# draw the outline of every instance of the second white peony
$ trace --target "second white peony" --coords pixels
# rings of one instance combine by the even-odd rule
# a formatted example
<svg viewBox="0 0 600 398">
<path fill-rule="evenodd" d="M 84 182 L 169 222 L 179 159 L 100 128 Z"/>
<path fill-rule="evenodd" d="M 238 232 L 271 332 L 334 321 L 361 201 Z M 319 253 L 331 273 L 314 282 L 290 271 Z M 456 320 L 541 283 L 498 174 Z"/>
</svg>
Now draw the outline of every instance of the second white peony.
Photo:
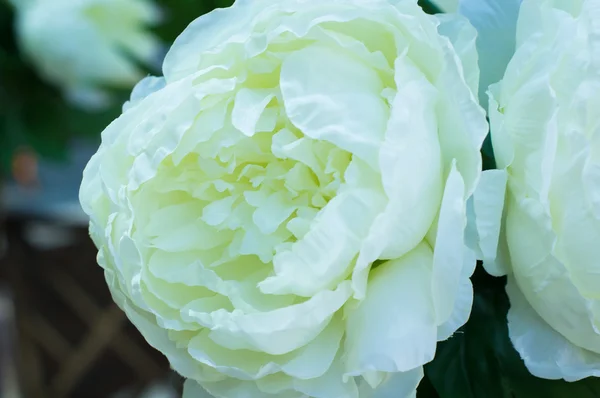
<svg viewBox="0 0 600 398">
<path fill-rule="evenodd" d="M 494 275 L 509 274 L 507 290 L 511 305 L 508 316 L 509 336 L 531 373 L 538 377 L 574 381 L 590 376 L 600 377 L 600 159 L 600 54 L 598 44 L 600 36 L 600 0 L 524 0 L 520 9 L 516 38 L 517 48 L 501 81 L 490 87 L 490 119 L 492 139 L 498 167 L 506 171 L 487 172 L 474 201 L 480 231 L 486 240 L 482 245 L 485 267 Z M 508 183 L 500 244 L 497 259 L 494 242 L 501 220 L 488 217 L 502 209 L 506 176 Z"/>
<path fill-rule="evenodd" d="M 258 1 L 240 0 L 231 8 L 215 11 L 194 21 L 175 42 L 163 64 L 164 78 L 146 78 L 136 88 L 122 115 L 102 133 L 102 145 L 85 170 L 79 198 L 91 218 L 90 232 L 99 250 L 98 259 L 114 298 L 151 345 L 164 353 L 175 370 L 187 378 L 186 396 L 200 398 L 203 388 L 215 397 L 414 398 L 424 364 L 434 359 L 437 341 L 447 339 L 469 316 L 473 295 L 470 279 L 476 261 L 463 242 L 466 203 L 481 174 L 480 146 L 488 129 L 483 109 L 477 103 L 478 72 L 474 29 L 460 16 L 427 16 L 413 0 L 300 0 Z"/>
</svg>

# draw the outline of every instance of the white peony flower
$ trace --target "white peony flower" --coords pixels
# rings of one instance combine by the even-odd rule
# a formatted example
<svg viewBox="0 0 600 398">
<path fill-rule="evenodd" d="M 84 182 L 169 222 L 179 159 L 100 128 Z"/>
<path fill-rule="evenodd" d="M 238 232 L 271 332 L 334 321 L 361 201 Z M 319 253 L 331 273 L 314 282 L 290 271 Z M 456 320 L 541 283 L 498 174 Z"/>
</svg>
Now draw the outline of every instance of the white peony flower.
<svg viewBox="0 0 600 398">
<path fill-rule="evenodd" d="M 160 42 L 145 28 L 159 20 L 160 12 L 152 2 L 144 0 L 14 0 L 17 12 L 17 36 L 22 50 L 44 78 L 60 87 L 75 104 L 86 106 L 101 106 L 109 99 L 101 86 L 108 86 L 130 88 L 143 77 L 144 72 L 135 64 L 142 63 L 148 65 L 156 61 L 160 50 Z"/>
<path fill-rule="evenodd" d="M 463 242 L 466 202 L 479 178 L 481 166 L 479 149 L 488 127 L 476 97 L 478 77 L 474 29 L 460 16 L 427 16 L 413 0 L 350 0 L 323 2 L 318 0 L 240 1 L 230 8 L 215 11 L 194 21 L 178 38 L 164 61 L 164 78 L 146 78 L 136 88 L 122 115 L 102 133 L 102 145 L 85 170 L 79 198 L 91 219 L 90 232 L 100 251 L 98 259 L 114 298 L 151 345 L 164 353 L 175 370 L 189 379 L 185 394 L 200 397 L 201 386 L 216 397 L 414 398 L 424 365 L 434 357 L 437 340 L 447 339 L 469 316 L 472 299 L 471 275 L 476 261 Z"/>
<path fill-rule="evenodd" d="M 481 238 L 480 246 L 485 267 L 493 275 L 509 274 L 507 290 L 511 303 L 508 319 L 511 340 L 531 373 L 538 377 L 571 381 L 600 374 L 600 160 L 596 152 L 600 153 L 600 49 L 598 42 L 600 35 L 600 0 L 525 0 L 521 6 L 517 27 L 516 50 L 500 82 L 491 86 L 489 115 L 494 149 L 499 170 L 485 174 L 474 198 L 474 208 Z M 499 250 L 497 241 L 507 179 L 508 183 Z"/>
</svg>

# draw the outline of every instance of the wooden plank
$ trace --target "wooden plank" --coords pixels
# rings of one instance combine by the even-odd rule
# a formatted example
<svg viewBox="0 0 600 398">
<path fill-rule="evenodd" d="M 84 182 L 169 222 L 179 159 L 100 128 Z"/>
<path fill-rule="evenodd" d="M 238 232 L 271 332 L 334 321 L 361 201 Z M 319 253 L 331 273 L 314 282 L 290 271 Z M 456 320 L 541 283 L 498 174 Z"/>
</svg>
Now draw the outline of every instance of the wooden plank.
<svg viewBox="0 0 600 398">
<path fill-rule="evenodd" d="M 24 332 L 28 335 L 30 339 L 35 341 L 54 359 L 59 363 L 65 360 L 70 354 L 72 350 L 71 344 L 58 332 L 56 328 L 46 321 L 40 316 L 36 314 L 31 314 L 22 319 L 22 327 Z"/>
<path fill-rule="evenodd" d="M 118 332 L 125 318 L 124 314 L 115 304 L 103 312 L 96 320 L 89 333 L 81 344 L 62 366 L 58 374 L 52 382 L 51 386 L 56 398 L 66 397 L 78 381 L 81 375 L 83 375 L 107 346 Z"/>
<path fill-rule="evenodd" d="M 59 269 L 53 269 L 53 271 L 44 275 L 45 279 L 49 282 L 52 287 L 61 297 L 86 324 L 91 327 L 94 323 L 95 319 L 101 314 L 101 309 L 76 281 L 71 276 Z M 148 382 L 154 379 L 164 372 L 161 366 L 149 355 L 147 351 L 134 340 L 124 332 L 120 331 L 110 342 L 110 347 L 136 374 L 143 381 Z"/>
</svg>

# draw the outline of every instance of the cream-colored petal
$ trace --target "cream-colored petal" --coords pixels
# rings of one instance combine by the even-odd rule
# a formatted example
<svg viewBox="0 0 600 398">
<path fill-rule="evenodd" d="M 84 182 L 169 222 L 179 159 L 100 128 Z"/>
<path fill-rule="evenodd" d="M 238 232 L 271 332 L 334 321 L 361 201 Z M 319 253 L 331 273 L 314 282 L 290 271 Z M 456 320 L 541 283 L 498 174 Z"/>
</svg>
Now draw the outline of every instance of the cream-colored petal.
<svg viewBox="0 0 600 398">
<path fill-rule="evenodd" d="M 281 251 L 275 255 L 273 261 L 275 274 L 259 284 L 260 290 L 267 294 L 294 294 L 309 297 L 324 289 L 333 288 L 349 275 L 363 237 L 367 232 L 375 217 L 385 201 L 382 195 L 375 191 L 363 189 L 345 191 L 333 198 L 317 216 L 310 229 L 304 237 L 291 245 L 290 249 Z"/>
<path fill-rule="evenodd" d="M 416 391 L 418 386 L 424 375 L 423 367 L 419 367 L 407 372 L 388 373 L 383 381 L 383 382 L 374 389 L 370 387 L 368 383 L 364 382 L 359 385 L 359 398 L 416 398 Z"/>
<path fill-rule="evenodd" d="M 379 162 L 383 187 L 389 200 L 387 207 L 375 220 L 370 229 L 369 234 L 361 246 L 361 250 L 353 274 L 353 285 L 357 299 L 364 297 L 369 268 L 372 262 L 380 258 L 397 258 L 411 250 L 422 240 L 434 219 L 439 207 L 443 187 L 441 157 L 436 121 L 433 111 L 437 93 L 423 75 L 409 59 L 403 57 L 396 59 L 396 77 L 398 88 L 392 107 L 392 114 L 387 127 L 384 143 L 380 149 Z"/>
<path fill-rule="evenodd" d="M 466 224 L 466 205 L 464 199 L 464 193 L 465 189 L 463 179 L 456 169 L 454 164 L 447 179 L 438 220 L 434 252 L 432 275 L 432 283 L 433 299 L 438 325 L 446 322 L 453 311 L 458 290 L 461 283 L 461 270 L 465 260 L 464 256 L 466 247 L 464 241 L 464 232 Z"/>
<path fill-rule="evenodd" d="M 232 311 L 220 310 L 209 313 L 187 310 L 186 317 L 206 327 L 211 329 L 210 338 L 223 347 L 234 349 L 242 349 L 259 350 L 274 355 L 284 354 L 299 348 L 315 338 L 326 327 L 334 313 L 346 302 L 350 294 L 350 287 L 348 282 L 343 282 L 334 290 L 323 290 L 302 303 L 276 309 L 270 311 L 244 314 L 240 311 Z"/>
<path fill-rule="evenodd" d="M 473 303 L 473 287 L 470 278 L 475 269 L 476 263 L 476 258 L 474 253 L 469 249 L 465 247 L 465 252 L 463 255 L 464 262 L 461 271 L 460 279 L 454 302 L 454 307 L 449 317 L 445 322 L 438 326 L 438 333 L 437 337 L 438 341 L 444 341 L 450 337 L 462 326 L 466 323 L 470 316 Z"/>
<path fill-rule="evenodd" d="M 481 76 L 479 96 L 483 106 L 487 107 L 488 100 L 486 94 L 489 85 L 498 82 L 504 74 L 505 69 L 515 50 L 517 18 L 522 0 L 460 0 L 458 12 L 467 17 L 478 33 L 477 44 L 479 55 L 479 65 L 481 72 Z"/>
<path fill-rule="evenodd" d="M 276 356 L 254 351 L 244 350 L 230 350 L 218 345 L 209 338 L 210 331 L 206 329 L 200 332 L 189 341 L 188 351 L 194 359 L 228 376 L 244 380 L 254 380 L 263 378 L 268 375 L 280 372 L 298 379 L 306 380 L 320 377 L 328 371 L 337 354 L 339 345 L 344 331 L 340 317 L 335 317 L 323 331 L 313 340 L 296 351 L 283 355 Z"/>
<path fill-rule="evenodd" d="M 465 17 L 455 15 L 437 14 L 436 16 L 440 22 L 438 28 L 438 32 L 449 39 L 457 54 L 461 61 L 462 67 L 466 82 L 472 92 L 477 93 L 479 88 L 480 72 L 477 63 L 479 58 L 476 45 L 477 32 Z M 453 7 L 453 11 L 445 11 L 448 12 L 456 12 L 459 0 L 440 0 L 449 3 L 454 3 Z"/>
<path fill-rule="evenodd" d="M 384 134 L 388 112 L 380 94 L 383 88 L 382 82 L 374 70 L 338 50 L 315 45 L 295 52 L 286 58 L 282 65 L 280 84 L 286 113 L 290 120 L 305 136 L 330 142 L 364 160 L 374 168 L 378 168 L 378 150 Z"/>
<path fill-rule="evenodd" d="M 421 366 L 433 359 L 437 338 L 437 326 L 431 286 L 433 254 L 427 243 L 421 243 L 416 248 L 399 259 L 391 260 L 380 265 L 372 271 L 365 299 L 358 303 L 351 303 L 345 308 L 347 333 L 345 342 L 346 358 L 346 375 L 356 376 L 372 371 L 398 372 L 408 371 Z"/>
<path fill-rule="evenodd" d="M 476 229 L 477 235 L 475 245 L 479 250 L 481 259 L 487 272 L 495 276 L 502 276 L 508 273 L 510 265 L 506 261 L 506 253 L 500 253 L 504 248 L 504 244 L 500 244 L 500 240 L 506 238 L 500 235 L 502 228 L 502 219 L 507 179 L 507 174 L 505 170 L 489 170 L 483 172 L 479 183 L 473 195 L 473 218 L 471 221 Z"/>
<path fill-rule="evenodd" d="M 586 350 L 572 343 L 545 322 L 536 312 L 527 301 L 513 278 L 509 277 L 507 289 L 511 305 L 508 315 L 509 334 L 512 342 L 524 361 L 528 369 L 534 376 L 547 379 L 564 379 L 568 381 L 576 381 L 588 377 L 600 377 L 600 354 Z"/>
</svg>

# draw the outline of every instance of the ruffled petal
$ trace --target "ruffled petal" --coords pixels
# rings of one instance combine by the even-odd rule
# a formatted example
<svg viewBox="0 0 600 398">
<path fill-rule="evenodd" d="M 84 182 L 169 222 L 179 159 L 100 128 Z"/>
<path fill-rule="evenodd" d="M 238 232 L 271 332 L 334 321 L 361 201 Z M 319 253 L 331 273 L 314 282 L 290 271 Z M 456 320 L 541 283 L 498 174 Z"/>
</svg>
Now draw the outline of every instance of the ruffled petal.
<svg viewBox="0 0 600 398">
<path fill-rule="evenodd" d="M 294 350 L 306 344 L 317 336 L 325 328 L 335 312 L 346 302 L 350 294 L 349 282 L 343 282 L 333 291 L 323 290 L 304 302 L 270 311 L 245 314 L 238 310 L 231 312 L 223 309 L 208 313 L 191 309 L 182 310 L 182 314 L 201 325 L 211 329 L 210 338 L 220 345 L 230 349 L 240 349 L 259 350 L 274 355 L 280 355 Z"/>
<path fill-rule="evenodd" d="M 437 338 L 437 327 L 431 289 L 431 269 L 433 261 L 433 254 L 427 243 L 421 243 L 415 249 L 398 259 L 388 261 L 371 271 L 367 297 L 355 305 L 349 304 L 345 309 L 347 330 L 345 344 L 346 356 L 346 375 L 357 376 L 372 371 L 397 372 L 409 371 L 430 361 L 434 356 Z"/>
<path fill-rule="evenodd" d="M 197 72 L 203 56 L 208 57 L 211 50 L 225 43 L 244 43 L 250 35 L 253 20 L 261 9 L 266 12 L 263 0 L 254 2 L 243 0 L 234 2 L 233 7 L 216 9 L 196 19 L 177 37 L 166 56 L 163 65 L 163 73 L 168 83 L 172 82 L 193 74 Z M 213 65 L 218 68 L 229 69 L 229 65 L 225 63 L 220 65 Z M 228 57 L 219 57 L 223 60 Z"/>
<path fill-rule="evenodd" d="M 446 182 L 437 227 L 437 233 L 434 248 L 432 279 L 433 300 L 438 324 L 442 324 L 448 320 L 454 309 L 456 297 L 461 281 L 461 270 L 465 261 L 464 256 L 466 247 L 464 241 L 464 231 L 466 224 L 466 206 L 464 198 L 465 189 L 463 180 L 454 164 Z"/>
<path fill-rule="evenodd" d="M 196 360 L 222 373 L 235 378 L 245 380 L 254 380 L 263 378 L 268 375 L 281 372 L 292 377 L 305 380 L 321 377 L 328 371 L 336 356 L 344 331 L 340 317 L 335 317 L 329 324 L 316 338 L 300 349 L 285 355 L 274 356 L 254 351 L 242 350 L 230 350 L 218 345 L 209 338 L 210 330 L 204 329 L 189 341 L 188 350 L 191 356 Z"/>
<path fill-rule="evenodd" d="M 515 51 L 517 19 L 519 14 L 519 10 L 522 0 L 460 0 L 459 13 L 467 17 L 471 23 L 477 30 L 477 47 L 479 54 L 479 67 L 481 71 L 481 77 L 479 87 L 479 97 L 482 105 L 487 108 L 488 99 L 486 95 L 489 85 L 498 82 L 504 74 L 506 67 Z"/>
<path fill-rule="evenodd" d="M 378 151 L 385 132 L 385 125 L 389 112 L 380 94 L 383 89 L 382 81 L 374 70 L 336 49 L 331 49 L 315 45 L 293 53 L 284 60 L 281 69 L 281 89 L 286 113 L 290 120 L 304 135 L 314 139 L 327 141 L 359 157 L 376 169 L 378 168 Z"/>
<path fill-rule="evenodd" d="M 384 143 L 381 147 L 379 155 L 379 165 L 383 187 L 389 200 L 387 207 L 375 220 L 370 229 L 369 234 L 362 244 L 359 257 L 352 276 L 356 299 L 364 297 L 370 264 L 379 258 L 395 258 L 400 257 L 412 249 L 422 240 L 434 219 L 440 204 L 443 186 L 440 146 L 437 134 L 436 118 L 433 114 L 437 93 L 428 81 L 412 62 L 405 57 L 401 57 L 396 60 L 396 75 L 397 93 L 392 105 L 392 113 L 386 130 Z"/>
<path fill-rule="evenodd" d="M 250 137 L 255 134 L 258 123 L 267 106 L 275 96 L 274 91 L 267 89 L 254 89 L 242 88 L 236 93 L 234 105 L 232 113 L 232 124 L 245 135 Z"/>
<path fill-rule="evenodd" d="M 341 397 L 348 398 L 360 398 L 357 386 L 353 377 L 347 380 L 343 378 L 344 368 L 345 362 L 342 358 L 341 352 L 327 372 L 323 376 L 314 379 L 298 380 L 294 380 L 294 388 L 310 397 L 319 398 Z"/>
<path fill-rule="evenodd" d="M 195 380 L 186 380 L 184 384 L 183 398 L 271 398 L 305 398 L 307 396 L 296 391 L 285 390 L 272 394 L 266 393 L 258 388 L 256 382 L 231 379 L 215 382 L 206 382 L 202 383 L 202 388 Z"/>
<path fill-rule="evenodd" d="M 505 170 L 489 170 L 483 172 L 479 183 L 473 195 L 473 214 L 469 222 L 473 223 L 477 233 L 475 245 L 479 252 L 480 257 L 487 272 L 494 276 L 502 276 L 508 274 L 510 265 L 506 262 L 508 261 L 504 234 L 500 234 L 503 229 L 502 224 L 502 219 L 507 179 L 507 174 Z M 500 243 L 501 240 L 505 242 Z"/>
<path fill-rule="evenodd" d="M 534 376 L 547 379 L 564 379 L 570 382 L 579 380 L 591 376 L 600 378 L 600 354 L 586 350 L 572 343 L 545 322 L 536 312 L 527 301 L 513 278 L 508 278 L 507 290 L 511 305 L 508 315 L 509 334 L 512 342 L 524 361 L 528 369 Z"/>
<path fill-rule="evenodd" d="M 478 54 L 476 44 L 477 32 L 465 17 L 455 15 L 441 14 L 437 14 L 436 17 L 439 21 L 438 32 L 449 39 L 461 61 L 463 74 L 466 82 L 473 93 L 477 93 L 478 91 L 480 76 L 480 71 L 477 66 L 478 58 Z M 459 0 L 441 0 L 453 4 L 454 11 L 445 11 L 448 12 L 454 12 L 458 7 Z"/>
<path fill-rule="evenodd" d="M 450 337 L 461 327 L 466 323 L 470 316 L 473 303 L 473 287 L 470 278 L 475 269 L 476 263 L 476 258 L 474 253 L 469 249 L 465 247 L 465 253 L 463 254 L 464 262 L 461 271 L 459 283 L 454 302 L 454 306 L 449 317 L 445 322 L 438 326 L 438 333 L 437 337 L 438 341 L 444 341 Z"/>
<path fill-rule="evenodd" d="M 167 81 L 162 77 L 148 76 L 138 82 L 133 89 L 130 96 L 130 100 L 124 103 L 123 108 L 123 112 L 125 112 L 130 108 L 143 99 L 154 92 L 159 90 L 165 87 Z"/>
<path fill-rule="evenodd" d="M 387 374 L 384 380 L 375 389 L 371 388 L 367 382 L 361 383 L 359 387 L 360 393 L 360 398 L 416 398 L 416 391 L 418 386 L 424 375 L 423 371 L 423 367 L 419 367 L 407 372 L 400 372 Z"/>
<path fill-rule="evenodd" d="M 470 89 L 468 79 L 471 70 L 476 69 L 476 65 L 468 64 L 474 57 L 464 57 L 460 59 L 456 53 L 452 44 L 448 38 L 442 36 L 440 40 L 444 58 L 443 67 L 437 83 L 437 88 L 440 96 L 437 108 L 437 117 L 444 123 L 440 123 L 438 133 L 443 161 L 444 173 L 449 173 L 453 162 L 456 161 L 456 166 L 465 183 L 465 199 L 472 194 L 479 179 L 482 167 L 480 151 L 483 142 L 490 129 L 485 119 L 485 111 L 478 103 L 475 95 Z"/>
<path fill-rule="evenodd" d="M 292 244 L 290 250 L 283 250 L 276 254 L 273 260 L 275 274 L 259 284 L 261 291 L 267 294 L 294 294 L 309 297 L 326 288 L 331 288 L 343 280 L 350 272 L 361 243 L 371 224 L 385 202 L 383 195 L 366 189 L 356 189 L 341 193 L 330 201 L 326 207 L 318 215 L 307 234 L 300 240 Z"/>
</svg>

